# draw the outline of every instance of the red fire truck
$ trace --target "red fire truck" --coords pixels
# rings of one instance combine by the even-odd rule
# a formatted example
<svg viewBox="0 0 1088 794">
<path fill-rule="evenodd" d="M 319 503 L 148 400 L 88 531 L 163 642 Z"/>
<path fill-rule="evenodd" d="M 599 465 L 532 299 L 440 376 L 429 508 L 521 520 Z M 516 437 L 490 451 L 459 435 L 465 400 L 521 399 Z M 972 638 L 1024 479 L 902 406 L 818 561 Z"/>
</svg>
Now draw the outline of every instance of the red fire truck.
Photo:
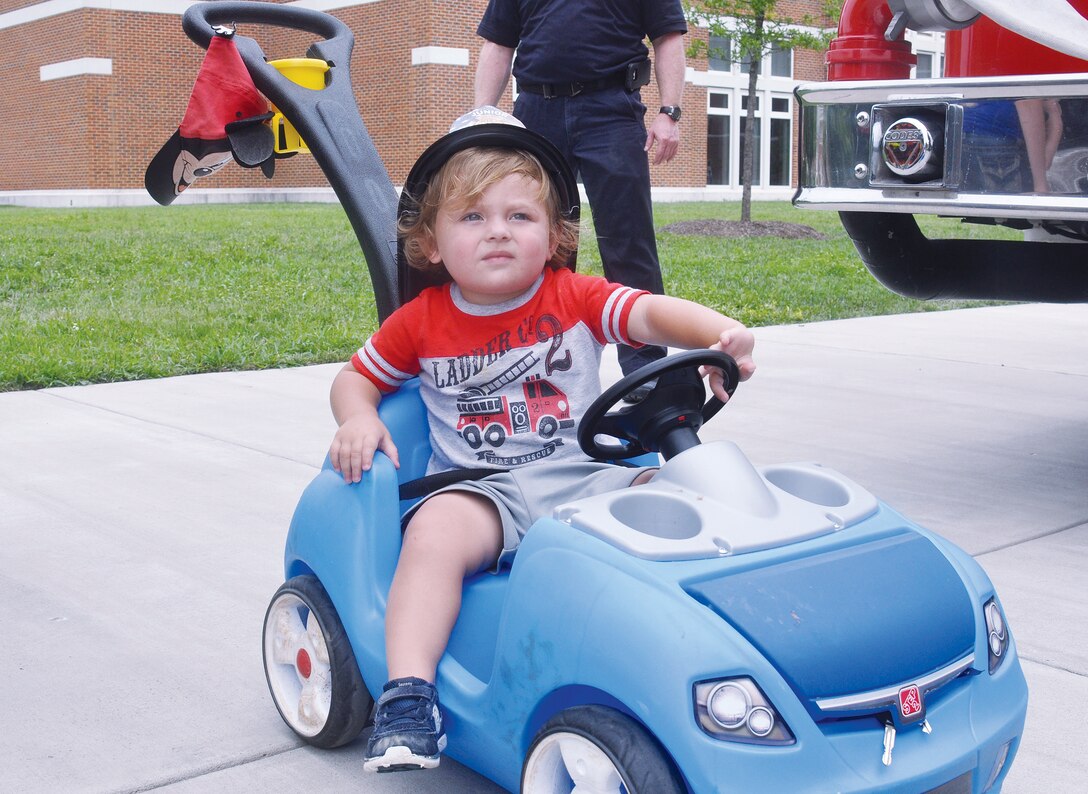
<svg viewBox="0 0 1088 794">
<path fill-rule="evenodd" d="M 948 298 L 1088 302 L 1088 174 L 1088 0 L 865 0 L 845 0 L 836 38 L 828 51 L 829 82 L 799 86 L 801 157 L 796 206 L 837 210 L 867 267 L 881 283 L 897 293 L 920 299 Z M 960 218 L 967 222 L 1006 226 L 1023 231 L 1023 239 L 929 239 L 920 231 L 914 216 L 927 214 Z M 937 79 L 908 79 L 915 60 L 906 30 L 945 31 L 945 77 Z"/>
<path fill-rule="evenodd" d="M 457 430 L 473 449 L 479 449 L 485 441 L 491 447 L 500 447 L 509 435 L 534 431 L 547 440 L 560 428 L 572 427 L 574 423 L 570 416 L 569 404 L 566 395 L 551 383 L 538 375 L 529 377 L 522 382 L 524 401 L 509 401 L 507 397 L 486 392 L 479 394 L 462 394 L 456 403 L 459 416 Z"/>
</svg>

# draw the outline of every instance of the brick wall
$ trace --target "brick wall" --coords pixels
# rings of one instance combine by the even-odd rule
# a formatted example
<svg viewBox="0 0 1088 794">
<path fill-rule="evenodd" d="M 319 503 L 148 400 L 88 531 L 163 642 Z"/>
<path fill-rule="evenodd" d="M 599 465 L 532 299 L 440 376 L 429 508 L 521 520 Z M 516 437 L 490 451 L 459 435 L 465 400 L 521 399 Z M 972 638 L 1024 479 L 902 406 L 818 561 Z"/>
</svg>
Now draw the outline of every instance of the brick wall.
<svg viewBox="0 0 1088 794">
<path fill-rule="evenodd" d="M 0 98 L 0 125 L 7 141 L 0 149 L 0 190 L 142 188 L 145 166 L 181 121 L 204 52 L 185 37 L 177 15 L 92 9 L 83 9 L 0 30 L 0 63 L 6 83 Z M 487 0 L 384 0 L 334 11 L 356 34 L 350 74 L 363 118 L 394 183 L 400 184 L 418 153 L 472 104 L 474 71 L 480 43 L 474 32 Z M 706 89 L 689 84 L 684 88 L 681 152 L 671 163 L 651 168 L 654 184 L 662 186 L 705 186 Z M 208 186 L 249 188 L 326 186 L 327 182 L 311 157 L 303 155 L 278 161 L 274 183 L 267 182 L 258 169 L 247 170 L 232 164 L 208 180 Z M 243 24 L 239 32 L 258 40 L 269 59 L 303 56 L 313 37 L 310 33 Z M 86 56 L 112 59 L 112 75 L 82 75 L 41 82 L 40 67 Z M 412 48 L 429 46 L 467 49 L 470 65 L 411 64 Z M 821 56 L 799 52 L 794 60 L 798 79 L 820 79 L 824 75 Z M 651 114 L 660 104 L 653 82 L 642 93 Z M 782 13 L 800 13 L 794 6 L 815 6 L 814 0 L 783 0 Z M 23 0 L 0 0 L 0 13 L 32 4 Z M 689 65 L 705 69 L 705 62 L 689 61 Z M 502 103 L 509 110 L 509 93 Z"/>
<path fill-rule="evenodd" d="M 5 89 L 0 94 L 0 118 L 6 142 L 0 149 L 0 189 L 22 189 L 40 186 L 55 187 L 69 186 L 71 173 L 78 164 L 79 175 L 75 181 L 81 186 L 88 184 L 89 162 L 76 160 L 76 147 L 93 115 L 88 103 L 92 97 L 91 77 L 41 83 L 39 79 L 40 52 L 49 51 L 51 61 L 59 61 L 84 55 L 84 12 L 69 13 L 48 21 L 0 31 L 0 68 L 5 76 Z"/>
<path fill-rule="evenodd" d="M 779 17 L 800 21 L 807 15 L 811 16 L 821 24 L 831 26 L 831 20 L 822 16 L 821 5 L 817 0 L 780 0 L 776 3 L 775 14 Z"/>
</svg>

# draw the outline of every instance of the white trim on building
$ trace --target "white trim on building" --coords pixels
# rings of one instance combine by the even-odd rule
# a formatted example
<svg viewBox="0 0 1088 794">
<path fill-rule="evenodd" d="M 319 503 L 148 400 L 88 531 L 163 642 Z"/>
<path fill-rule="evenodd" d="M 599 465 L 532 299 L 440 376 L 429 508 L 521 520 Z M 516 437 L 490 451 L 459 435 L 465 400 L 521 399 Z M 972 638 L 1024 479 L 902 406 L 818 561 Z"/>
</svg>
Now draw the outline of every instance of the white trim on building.
<svg viewBox="0 0 1088 794">
<path fill-rule="evenodd" d="M 413 66 L 433 64 L 443 65 L 468 66 L 470 62 L 470 54 L 467 48 L 457 48 L 433 46 L 412 48 L 411 55 L 411 62 Z"/>
<path fill-rule="evenodd" d="M 41 82 L 49 81 L 69 77 L 85 75 L 113 75 L 113 63 L 112 58 L 85 57 L 41 66 L 39 70 Z"/>
</svg>

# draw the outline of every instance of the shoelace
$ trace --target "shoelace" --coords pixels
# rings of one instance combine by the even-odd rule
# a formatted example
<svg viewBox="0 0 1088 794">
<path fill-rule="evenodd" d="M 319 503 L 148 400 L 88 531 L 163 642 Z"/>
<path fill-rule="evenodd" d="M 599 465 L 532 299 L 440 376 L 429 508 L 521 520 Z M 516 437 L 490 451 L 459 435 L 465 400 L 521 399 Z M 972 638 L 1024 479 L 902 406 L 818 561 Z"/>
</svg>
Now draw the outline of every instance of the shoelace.
<svg viewBox="0 0 1088 794">
<path fill-rule="evenodd" d="M 415 727 L 422 723 L 426 723 L 430 717 L 427 698 L 421 696 L 404 693 L 406 694 L 394 696 L 383 705 L 383 726 L 387 729 L 393 729 L 405 727 Z"/>
</svg>

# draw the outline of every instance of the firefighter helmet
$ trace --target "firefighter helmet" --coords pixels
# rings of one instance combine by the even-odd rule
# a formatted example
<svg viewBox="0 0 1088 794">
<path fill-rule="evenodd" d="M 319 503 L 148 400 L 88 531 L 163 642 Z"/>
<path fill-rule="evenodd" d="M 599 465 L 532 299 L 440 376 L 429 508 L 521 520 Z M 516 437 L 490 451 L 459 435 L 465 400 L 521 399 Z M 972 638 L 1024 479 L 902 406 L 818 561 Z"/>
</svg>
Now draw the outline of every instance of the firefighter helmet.
<svg viewBox="0 0 1088 794">
<path fill-rule="evenodd" d="M 412 167 L 405 182 L 398 208 L 398 218 L 414 210 L 414 204 L 425 192 L 433 176 L 457 152 L 472 147 L 495 147 L 522 150 L 534 155 L 551 178 L 556 190 L 564 217 L 575 222 L 579 220 L 580 204 L 577 182 L 573 172 L 560 151 L 543 136 L 528 129 L 515 117 L 492 106 L 483 106 L 462 115 L 451 126 L 450 131 L 427 148 Z M 398 264 L 402 302 L 407 302 L 423 288 L 434 282 L 425 274 L 406 265 L 402 243 L 398 242 Z M 572 269 L 576 266 L 573 253 L 566 265 Z"/>
</svg>

